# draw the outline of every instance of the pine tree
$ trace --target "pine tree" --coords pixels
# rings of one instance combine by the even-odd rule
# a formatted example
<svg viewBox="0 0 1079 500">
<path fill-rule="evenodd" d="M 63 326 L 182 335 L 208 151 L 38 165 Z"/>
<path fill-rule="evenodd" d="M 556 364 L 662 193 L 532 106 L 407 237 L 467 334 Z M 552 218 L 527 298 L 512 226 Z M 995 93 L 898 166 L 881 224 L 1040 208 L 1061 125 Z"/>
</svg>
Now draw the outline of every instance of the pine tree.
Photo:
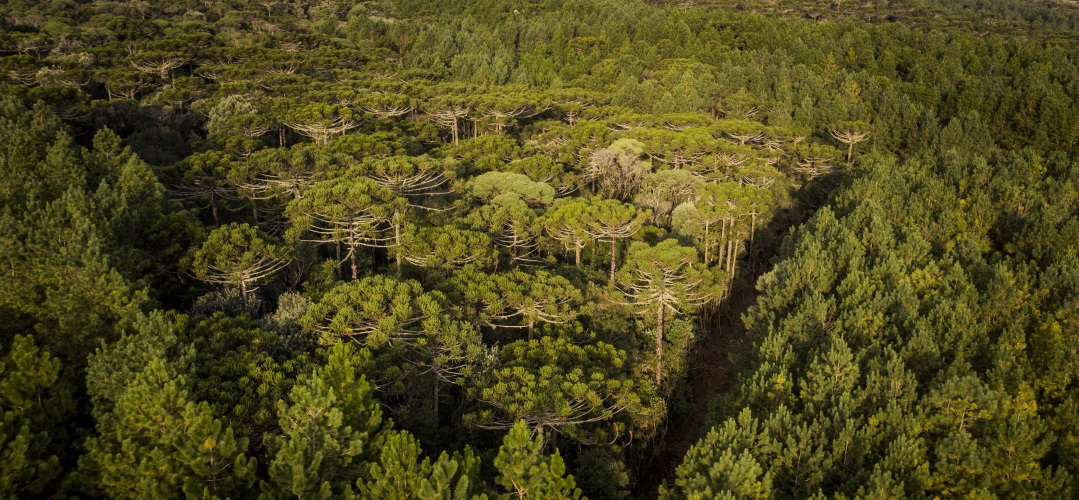
<svg viewBox="0 0 1079 500">
<path fill-rule="evenodd" d="M 172 337 L 160 319 L 150 319 L 136 337 L 122 343 L 118 352 L 100 350 L 91 365 L 93 377 L 108 376 L 109 367 L 100 364 L 116 361 L 126 364 L 125 382 L 98 379 L 94 382 L 95 412 L 98 434 L 86 442 L 87 453 L 80 461 L 80 467 L 92 475 L 95 486 L 115 498 L 178 497 L 223 498 L 242 496 L 255 482 L 255 459 L 246 457 L 247 439 L 236 440 L 230 427 L 215 417 L 209 405 L 191 402 L 183 358 L 170 362 L 151 350 L 154 336 Z M 133 350 L 144 354 L 121 362 L 116 354 Z M 139 360 L 147 360 L 146 364 L 138 368 Z"/>
<path fill-rule="evenodd" d="M 463 453 L 455 453 L 452 458 L 444 452 L 433 464 L 429 458 L 421 459 L 422 451 L 418 441 L 407 432 L 392 432 L 382 447 L 378 462 L 370 465 L 370 475 L 373 479 L 359 486 L 366 498 L 404 499 L 415 498 L 430 500 L 458 500 L 487 498 L 483 493 L 484 486 L 477 476 L 479 461 L 467 447 Z"/>
<path fill-rule="evenodd" d="M 355 369 L 347 345 L 341 344 L 331 348 L 326 365 L 313 371 L 306 379 L 293 387 L 288 402 L 278 401 L 278 412 L 281 434 L 265 436 L 269 459 L 268 480 L 262 483 L 262 498 L 352 498 L 357 494 L 354 485 L 368 477 L 368 464 L 376 459 L 385 442 L 390 424 L 383 421 L 381 409 L 373 397 L 371 386 Z"/>
<path fill-rule="evenodd" d="M 511 428 L 504 438 L 494 463 L 499 473 L 496 482 L 503 489 L 505 498 L 533 499 L 581 498 L 581 491 L 577 489 L 572 475 L 565 475 L 565 465 L 558 451 L 548 457 L 542 453 L 543 443 L 542 435 L 533 436 L 524 422 L 520 421 Z"/>
<path fill-rule="evenodd" d="M 69 387 L 60 379 L 61 367 L 60 360 L 50 355 L 48 351 L 35 345 L 32 337 L 16 335 L 0 364 L 0 474 L 0 495 L 13 498 L 40 495 L 47 491 L 55 491 L 55 482 L 61 472 L 60 454 L 66 444 L 65 419 L 74 408 Z"/>
</svg>

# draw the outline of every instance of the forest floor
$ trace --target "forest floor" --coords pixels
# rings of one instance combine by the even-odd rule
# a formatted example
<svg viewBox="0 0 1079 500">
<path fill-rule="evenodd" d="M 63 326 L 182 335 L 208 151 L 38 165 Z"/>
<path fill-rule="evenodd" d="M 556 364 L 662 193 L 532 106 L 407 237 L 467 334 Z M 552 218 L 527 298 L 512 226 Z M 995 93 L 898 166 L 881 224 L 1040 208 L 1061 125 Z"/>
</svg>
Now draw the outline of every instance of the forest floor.
<svg viewBox="0 0 1079 500">
<path fill-rule="evenodd" d="M 737 389 L 740 367 L 736 361 L 750 347 L 741 317 L 744 312 L 756 302 L 757 294 L 755 284 L 759 273 L 746 273 L 738 276 L 732 284 L 731 295 L 720 306 L 715 323 L 699 338 L 694 346 L 688 363 L 684 411 L 671 411 L 664 434 L 660 437 L 651 460 L 643 464 L 633 497 L 641 499 L 657 499 L 659 486 L 665 482 L 669 485 L 673 484 L 676 469 L 689 449 L 709 431 L 709 412 L 717 396 Z"/>
</svg>

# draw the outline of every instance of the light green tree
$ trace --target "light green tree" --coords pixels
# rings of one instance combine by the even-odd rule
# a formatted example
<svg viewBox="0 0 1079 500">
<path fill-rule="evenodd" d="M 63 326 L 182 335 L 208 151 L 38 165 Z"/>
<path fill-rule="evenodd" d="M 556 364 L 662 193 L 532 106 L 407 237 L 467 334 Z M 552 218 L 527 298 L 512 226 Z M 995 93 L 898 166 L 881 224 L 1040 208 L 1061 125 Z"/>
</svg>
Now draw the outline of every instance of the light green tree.
<svg viewBox="0 0 1079 500">
<path fill-rule="evenodd" d="M 436 318 L 441 312 L 441 306 L 436 293 L 425 293 L 419 283 L 411 280 L 401 281 L 380 275 L 339 284 L 324 294 L 322 298 L 310 307 L 300 321 L 304 327 L 320 333 L 325 343 L 333 343 L 339 339 L 346 338 L 362 345 L 377 348 L 386 344 L 409 341 L 422 334 L 423 321 Z"/>
<path fill-rule="evenodd" d="M 316 183 L 303 192 L 303 197 L 290 202 L 285 212 L 292 223 L 289 235 L 302 241 L 344 244 L 348 252 L 340 261 L 349 260 L 352 279 L 358 278 L 357 249 L 361 247 L 384 247 L 393 245 L 396 239 L 395 231 L 403 222 L 399 217 L 407 208 L 407 201 L 398 197 L 391 191 L 366 178 L 352 178 L 344 176 Z"/>
<path fill-rule="evenodd" d="M 504 439 L 494 463 L 499 472 L 496 482 L 506 493 L 507 498 L 527 499 L 581 498 L 581 491 L 577 488 L 572 475 L 566 475 L 565 465 L 558 451 L 548 457 L 542 453 L 543 443 L 542 435 L 533 437 L 527 425 L 522 421 L 511 427 Z"/>
<path fill-rule="evenodd" d="M 216 228 L 211 232 L 205 243 L 193 253 L 190 266 L 196 277 L 210 283 L 239 286 L 245 305 L 248 301 L 250 293 L 255 292 L 259 284 L 271 280 L 289 261 L 285 248 L 260 230 L 245 223 L 239 224 L 234 223 Z"/>
<path fill-rule="evenodd" d="M 639 314 L 655 317 L 655 382 L 658 387 L 662 381 L 665 325 L 680 312 L 691 311 L 702 304 L 720 297 L 721 288 L 719 276 L 699 262 L 697 252 L 694 248 L 681 246 L 675 239 L 667 239 L 653 246 L 640 242 L 633 243 L 628 250 L 625 264 L 616 277 L 615 284 L 624 295 L 627 304 L 638 310 Z"/>
<path fill-rule="evenodd" d="M 610 281 L 614 281 L 617 268 L 617 249 L 619 241 L 631 237 L 639 231 L 651 214 L 648 210 L 640 211 L 632 205 L 608 199 L 594 199 L 592 203 L 592 209 L 587 220 L 589 234 L 595 239 L 609 241 L 611 246 L 610 265 Z"/>
</svg>

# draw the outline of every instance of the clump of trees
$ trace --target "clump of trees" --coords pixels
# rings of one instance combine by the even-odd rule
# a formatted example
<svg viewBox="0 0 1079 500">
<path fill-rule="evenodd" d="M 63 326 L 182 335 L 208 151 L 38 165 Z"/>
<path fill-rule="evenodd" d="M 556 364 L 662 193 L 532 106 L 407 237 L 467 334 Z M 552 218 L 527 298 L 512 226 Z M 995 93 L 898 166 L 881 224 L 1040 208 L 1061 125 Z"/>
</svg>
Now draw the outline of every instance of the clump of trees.
<svg viewBox="0 0 1079 500">
<path fill-rule="evenodd" d="M 1074 488 L 1070 472 L 1074 458 L 1075 371 L 1066 359 L 1076 343 L 1066 332 L 1074 300 L 1068 281 L 1074 252 L 1068 238 L 1075 185 L 1076 160 L 1060 154 L 1047 158 L 1031 152 L 951 152 L 908 159 L 874 158 L 864 175 L 836 194 L 834 204 L 820 211 L 785 244 L 778 266 L 760 278 L 761 299 L 744 317 L 754 344 L 750 364 L 736 398 L 724 407 L 712 430 L 688 454 L 667 497 L 718 496 L 809 496 L 823 491 L 853 495 L 918 496 L 980 491 L 1012 496 L 1062 495 Z M 1016 206 L 1034 203 L 1020 214 Z"/>
</svg>

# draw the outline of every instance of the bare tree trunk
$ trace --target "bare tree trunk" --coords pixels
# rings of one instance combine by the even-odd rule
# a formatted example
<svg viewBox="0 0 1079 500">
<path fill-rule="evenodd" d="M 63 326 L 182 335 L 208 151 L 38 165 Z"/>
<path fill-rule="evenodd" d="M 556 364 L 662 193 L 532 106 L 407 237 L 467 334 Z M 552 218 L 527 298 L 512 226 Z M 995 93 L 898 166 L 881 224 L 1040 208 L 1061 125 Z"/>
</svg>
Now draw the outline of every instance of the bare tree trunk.
<svg viewBox="0 0 1079 500">
<path fill-rule="evenodd" d="M 710 224 L 707 220 L 705 223 L 705 233 L 703 241 L 704 245 L 704 264 L 706 268 L 709 264 L 710 258 L 710 252 L 709 254 L 710 246 L 709 236 L 710 228 Z"/>
<path fill-rule="evenodd" d="M 717 264 L 721 265 L 725 265 L 726 253 L 725 253 L 727 242 L 727 219 L 723 219 L 722 222 L 721 236 L 718 247 L 719 254 L 717 257 Z"/>
<path fill-rule="evenodd" d="M 434 403 L 433 405 L 434 421 L 437 426 L 439 422 L 439 404 L 440 382 L 439 377 L 435 373 L 434 390 Z"/>
<path fill-rule="evenodd" d="M 395 232 L 396 258 L 396 274 L 399 279 L 402 272 L 402 261 L 401 248 L 400 250 L 401 242 L 400 223 L 401 222 L 397 221 L 394 226 Z M 398 217 L 395 215 L 395 219 Z"/>
<path fill-rule="evenodd" d="M 247 285 L 246 281 L 242 280 L 241 281 L 241 290 L 242 302 L 245 306 L 248 304 L 247 291 Z"/>
<path fill-rule="evenodd" d="M 581 264 L 581 251 L 583 246 L 581 242 L 577 242 L 575 245 L 575 265 L 579 267 Z"/>
<path fill-rule="evenodd" d="M 215 195 L 211 195 L 211 200 L 210 202 L 213 221 L 215 226 L 219 226 L 218 208 Z"/>
<path fill-rule="evenodd" d="M 753 244 L 755 235 L 756 217 L 756 213 L 755 211 L 751 213 L 751 226 L 750 243 L 748 253 L 751 256 L 753 252 Z"/>
<path fill-rule="evenodd" d="M 611 249 L 610 272 L 610 282 L 614 283 L 616 268 L 616 245 L 617 239 L 612 237 L 611 242 Z"/>
<path fill-rule="evenodd" d="M 729 275 L 733 278 L 736 272 L 737 264 L 737 259 L 735 258 L 731 260 L 731 265 L 729 273 Z M 737 243 L 735 247 L 737 251 Z"/>
<path fill-rule="evenodd" d="M 733 280 L 735 275 L 735 253 L 738 248 L 734 238 L 727 242 L 727 280 Z"/>
<path fill-rule="evenodd" d="M 527 340 L 530 341 L 533 339 L 534 326 L 535 322 L 534 320 L 530 320 L 528 324 L 527 335 Z"/>
<path fill-rule="evenodd" d="M 351 274 L 353 280 L 357 279 L 358 275 L 355 240 L 354 233 L 354 229 L 350 228 L 349 243 L 349 252 L 351 268 Z"/>
<path fill-rule="evenodd" d="M 662 378 L 663 331 L 664 325 L 664 314 L 665 304 L 661 301 L 659 305 L 657 316 L 657 327 L 655 341 L 656 356 L 655 381 L 657 388 L 660 386 Z"/>
<path fill-rule="evenodd" d="M 515 230 L 513 237 L 510 247 L 511 259 L 511 264 L 516 263 L 517 259 L 517 255 L 518 235 Z"/>
<path fill-rule="evenodd" d="M 453 145 L 456 147 L 459 143 L 459 133 L 458 118 L 455 116 L 453 119 L 452 129 L 452 133 Z"/>
</svg>

